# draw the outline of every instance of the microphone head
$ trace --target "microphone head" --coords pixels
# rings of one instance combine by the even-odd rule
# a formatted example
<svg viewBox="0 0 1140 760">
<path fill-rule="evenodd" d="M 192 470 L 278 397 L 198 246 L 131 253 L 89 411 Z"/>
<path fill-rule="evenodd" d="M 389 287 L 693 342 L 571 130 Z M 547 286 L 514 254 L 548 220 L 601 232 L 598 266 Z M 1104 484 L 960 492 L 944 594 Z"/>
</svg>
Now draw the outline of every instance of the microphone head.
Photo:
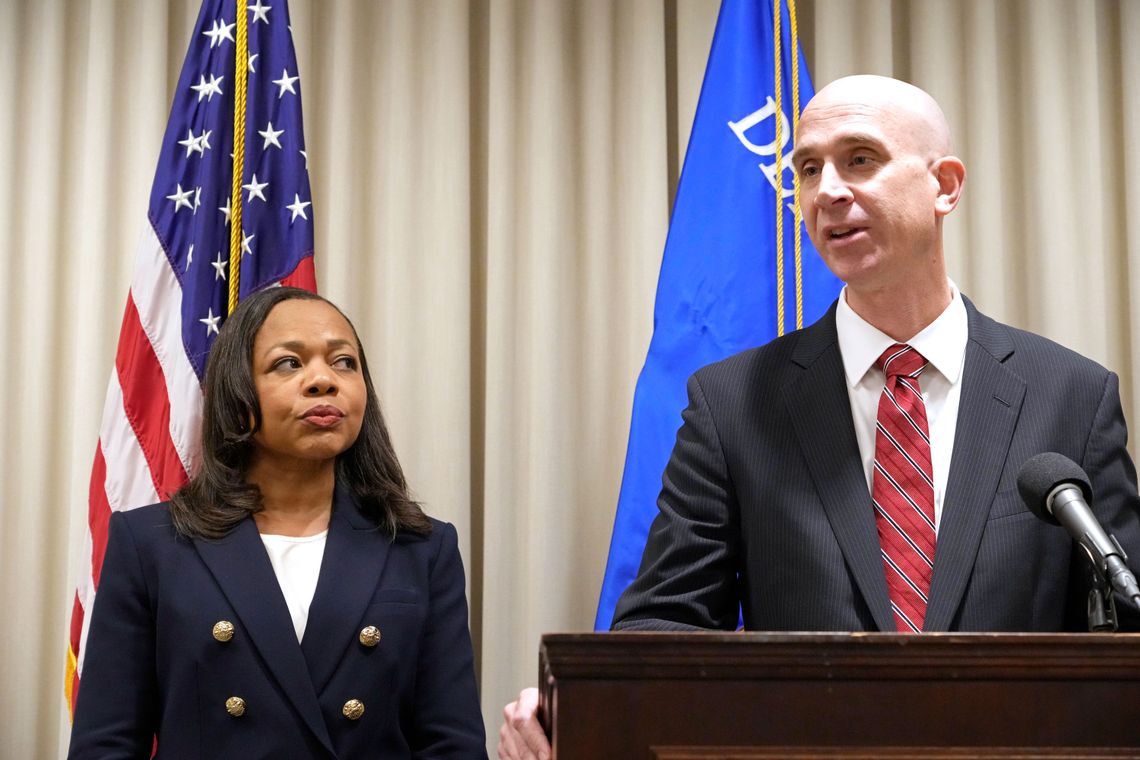
<svg viewBox="0 0 1140 760">
<path fill-rule="evenodd" d="M 1070 459 L 1058 453 L 1047 452 L 1034 456 L 1023 464 L 1018 474 L 1017 481 L 1018 490 L 1026 506 L 1041 519 L 1054 524 L 1060 524 L 1050 512 L 1047 502 L 1048 497 L 1056 487 L 1064 483 L 1068 483 L 1080 488 L 1086 502 L 1091 502 L 1092 496 L 1091 484 L 1082 468 Z"/>
</svg>

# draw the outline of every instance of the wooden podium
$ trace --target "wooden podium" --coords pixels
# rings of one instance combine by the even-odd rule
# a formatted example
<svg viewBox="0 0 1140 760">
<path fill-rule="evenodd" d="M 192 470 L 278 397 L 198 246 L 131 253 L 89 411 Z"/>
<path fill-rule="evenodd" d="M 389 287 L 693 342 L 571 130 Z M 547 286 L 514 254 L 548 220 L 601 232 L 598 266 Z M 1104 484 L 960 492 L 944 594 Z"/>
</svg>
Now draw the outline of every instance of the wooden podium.
<svg viewBox="0 0 1140 760">
<path fill-rule="evenodd" d="M 1140 634 L 922 634 L 603 633 L 543 635 L 540 651 L 540 712 L 557 760 L 638 760 L 870 758 L 1140 758 Z"/>
</svg>

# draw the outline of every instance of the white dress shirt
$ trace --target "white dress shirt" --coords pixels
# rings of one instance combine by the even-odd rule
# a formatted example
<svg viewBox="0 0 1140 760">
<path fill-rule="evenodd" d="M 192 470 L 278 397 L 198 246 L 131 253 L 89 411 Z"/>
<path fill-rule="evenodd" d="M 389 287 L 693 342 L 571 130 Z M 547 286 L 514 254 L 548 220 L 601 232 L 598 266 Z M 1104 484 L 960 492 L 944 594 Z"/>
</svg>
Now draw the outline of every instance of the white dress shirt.
<svg viewBox="0 0 1140 760">
<path fill-rule="evenodd" d="M 303 639 L 310 606 L 315 593 L 327 537 L 327 530 L 315 535 L 302 537 L 260 534 L 288 607 L 298 641 Z"/>
<path fill-rule="evenodd" d="M 964 355 L 968 339 L 968 318 L 962 298 L 955 284 L 951 281 L 952 300 L 938 318 L 906 342 L 930 362 L 919 380 L 927 414 L 931 443 L 936 531 L 940 521 L 954 441 L 961 391 Z M 855 432 L 869 492 L 872 486 L 878 404 L 885 384 L 885 374 L 876 365 L 877 358 L 891 345 L 898 342 L 868 323 L 847 305 L 845 287 L 838 301 L 836 323 L 839 346 L 843 361 Z"/>
</svg>

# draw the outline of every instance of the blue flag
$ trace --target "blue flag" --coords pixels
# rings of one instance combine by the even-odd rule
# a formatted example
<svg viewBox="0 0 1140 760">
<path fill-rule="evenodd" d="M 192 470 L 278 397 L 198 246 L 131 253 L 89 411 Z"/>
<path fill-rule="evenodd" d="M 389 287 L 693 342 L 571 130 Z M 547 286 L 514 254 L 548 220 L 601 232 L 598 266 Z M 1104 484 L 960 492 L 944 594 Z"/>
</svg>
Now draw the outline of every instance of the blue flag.
<svg viewBox="0 0 1140 760">
<path fill-rule="evenodd" d="M 794 179 L 789 160 L 792 148 L 793 52 L 787 8 L 781 8 L 781 96 L 778 108 L 775 82 L 773 0 L 723 0 L 719 15 L 673 211 L 656 294 L 653 337 L 636 387 L 624 473 L 609 555 L 595 623 L 596 630 L 609 630 L 616 601 L 637 573 L 667 463 L 686 402 L 686 378 L 702 366 L 766 342 L 780 334 L 778 276 L 783 276 L 783 331 L 797 328 L 797 289 L 802 295 L 802 324 L 809 324 L 824 313 L 842 288 L 803 234 L 799 286 L 796 277 Z M 814 93 L 803 57 L 797 57 L 800 108 Z M 778 256 L 776 203 L 783 204 L 783 256 Z M 777 177 L 776 156 L 783 157 Z"/>
</svg>

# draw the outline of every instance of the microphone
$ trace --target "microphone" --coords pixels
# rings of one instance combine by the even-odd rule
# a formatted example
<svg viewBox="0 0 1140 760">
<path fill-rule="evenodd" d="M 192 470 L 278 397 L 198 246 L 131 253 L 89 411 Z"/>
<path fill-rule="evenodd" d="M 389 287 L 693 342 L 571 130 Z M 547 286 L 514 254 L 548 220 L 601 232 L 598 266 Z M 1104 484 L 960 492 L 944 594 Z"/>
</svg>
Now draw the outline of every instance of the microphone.
<svg viewBox="0 0 1140 760">
<path fill-rule="evenodd" d="M 1089 506 L 1092 496 L 1091 484 L 1082 468 L 1070 459 L 1058 453 L 1043 453 L 1029 459 L 1020 469 L 1017 480 L 1018 490 L 1027 507 L 1036 515 L 1047 522 L 1065 527 L 1071 537 L 1085 549 L 1097 570 L 1107 581 L 1112 589 L 1135 604 L 1140 604 L 1140 590 L 1135 577 L 1126 564 L 1127 557 L 1115 539 L 1106 533 Z"/>
</svg>

